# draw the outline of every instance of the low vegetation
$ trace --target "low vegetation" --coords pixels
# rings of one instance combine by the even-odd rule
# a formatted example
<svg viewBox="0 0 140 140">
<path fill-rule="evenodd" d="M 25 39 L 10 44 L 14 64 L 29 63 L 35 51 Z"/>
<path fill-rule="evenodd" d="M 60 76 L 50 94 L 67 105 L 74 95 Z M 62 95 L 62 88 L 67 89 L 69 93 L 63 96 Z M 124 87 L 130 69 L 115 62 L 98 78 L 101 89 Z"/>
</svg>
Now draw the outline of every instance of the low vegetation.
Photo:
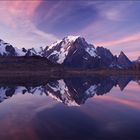
<svg viewBox="0 0 140 140">
<path fill-rule="evenodd" d="M 76 75 L 76 76 L 91 75 L 131 75 L 140 75 L 140 65 L 136 64 L 138 65 L 134 66 L 128 69 L 80 69 L 68 68 L 62 66 L 62 65 L 51 63 L 48 59 L 36 56 L 29 57 L 25 56 L 23 57 L 1 57 L 0 60 L 0 77 L 32 77 L 36 76 L 43 77 L 52 77 L 50 78 L 64 77 Z"/>
</svg>

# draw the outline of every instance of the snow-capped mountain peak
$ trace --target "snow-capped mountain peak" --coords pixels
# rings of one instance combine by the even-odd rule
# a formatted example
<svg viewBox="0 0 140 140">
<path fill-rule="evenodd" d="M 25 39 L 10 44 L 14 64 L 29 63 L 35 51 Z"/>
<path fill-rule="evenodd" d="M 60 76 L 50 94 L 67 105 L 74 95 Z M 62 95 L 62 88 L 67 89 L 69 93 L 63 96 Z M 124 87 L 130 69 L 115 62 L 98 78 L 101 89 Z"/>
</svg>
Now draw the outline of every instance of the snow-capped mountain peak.
<svg viewBox="0 0 140 140">
<path fill-rule="evenodd" d="M 0 39 L 0 56 L 27 56 L 25 55 L 29 56 L 36 55 L 40 55 L 39 52 L 40 51 L 36 51 L 34 48 L 28 49 L 22 48 L 22 49 L 15 47 L 14 48 L 11 44 L 7 43 Z"/>
<path fill-rule="evenodd" d="M 66 61 L 71 61 L 68 59 L 72 59 L 72 57 L 77 55 L 81 51 L 83 52 L 79 55 L 82 55 L 82 59 L 83 58 L 83 54 L 87 55 L 86 56 L 86 60 L 88 56 L 89 57 L 97 57 L 96 49 L 95 49 L 93 45 L 88 44 L 85 40 L 85 39 L 79 36 L 68 36 L 64 38 L 63 39 L 58 41 L 54 43 L 46 49 L 45 53 L 44 51 L 44 56 L 51 60 L 52 61 L 56 63 L 63 64 L 61 63 L 66 63 Z"/>
<path fill-rule="evenodd" d="M 58 45 L 58 44 L 62 42 L 62 40 L 57 40 L 57 41 L 50 45 L 47 50 L 49 50 L 53 48 L 53 47 Z"/>
<path fill-rule="evenodd" d="M 23 51 L 23 50 L 16 47 L 15 46 L 15 50 L 17 54 L 17 56 L 23 56 L 27 53 Z"/>
<path fill-rule="evenodd" d="M 58 40 L 49 46 L 48 50 L 52 49 L 53 47 L 58 45 L 60 43 L 64 41 L 65 42 L 75 42 L 76 39 L 80 37 L 81 36 L 75 36 L 69 35 L 71 36 L 68 36 L 62 39 L 63 40 Z"/>
<path fill-rule="evenodd" d="M 16 56 L 17 54 L 14 47 L 8 43 L 7 43 L 0 39 L 0 56 Z"/>
<path fill-rule="evenodd" d="M 64 40 L 67 40 L 69 42 L 75 42 L 76 40 L 77 39 L 81 37 L 79 36 L 73 36 L 71 35 L 64 38 Z"/>
<path fill-rule="evenodd" d="M 48 58 L 52 58 L 54 55 L 54 60 L 57 56 L 57 60 L 53 61 L 55 62 L 55 61 L 60 64 L 62 64 L 64 61 L 69 52 L 69 50 L 74 42 L 80 37 L 78 36 L 69 36 L 67 37 L 66 37 L 61 40 L 59 40 L 54 43 L 48 47 L 47 51 L 45 56 Z"/>
<path fill-rule="evenodd" d="M 3 54 L 6 53 L 6 46 L 10 44 L 5 43 L 3 40 L 0 40 L 0 51 L 1 55 L 5 55 Z"/>
</svg>

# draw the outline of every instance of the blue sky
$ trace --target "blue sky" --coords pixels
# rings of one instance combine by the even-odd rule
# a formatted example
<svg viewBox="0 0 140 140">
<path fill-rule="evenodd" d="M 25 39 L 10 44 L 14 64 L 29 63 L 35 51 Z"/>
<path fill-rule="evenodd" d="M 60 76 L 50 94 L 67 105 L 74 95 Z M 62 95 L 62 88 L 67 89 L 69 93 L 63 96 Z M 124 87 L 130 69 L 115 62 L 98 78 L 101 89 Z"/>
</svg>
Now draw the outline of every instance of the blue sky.
<svg viewBox="0 0 140 140">
<path fill-rule="evenodd" d="M 115 54 L 119 54 L 120 51 L 124 51 L 131 59 L 136 59 L 140 54 L 140 1 L 105 1 L 83 0 L 45 0 L 47 1 L 39 0 L 29 0 L 25 1 L 19 0 L 21 1 L 0 1 L 0 38 L 12 44 L 17 47 L 23 47 L 28 48 L 33 47 L 37 47 L 49 45 L 53 42 L 64 37 L 68 35 L 79 35 L 83 37 L 90 43 L 96 46 L 103 46 L 111 50 Z"/>
</svg>

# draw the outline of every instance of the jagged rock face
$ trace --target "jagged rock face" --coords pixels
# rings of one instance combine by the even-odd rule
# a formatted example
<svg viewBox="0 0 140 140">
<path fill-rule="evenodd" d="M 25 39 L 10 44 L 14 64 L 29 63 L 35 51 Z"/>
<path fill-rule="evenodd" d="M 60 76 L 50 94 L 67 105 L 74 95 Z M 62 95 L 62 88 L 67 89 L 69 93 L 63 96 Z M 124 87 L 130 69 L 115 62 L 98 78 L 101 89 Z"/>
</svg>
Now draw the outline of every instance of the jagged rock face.
<svg viewBox="0 0 140 140">
<path fill-rule="evenodd" d="M 54 43 L 50 46 L 47 46 L 44 50 L 42 47 L 38 48 L 24 49 L 26 48 L 19 49 L 9 44 L 4 42 L 5 41 L 0 40 L 0 56 L 39 56 L 48 58 L 51 61 L 58 64 L 62 64 L 65 66 L 75 68 L 127 68 L 131 66 L 133 64 L 132 63 L 124 53 L 122 51 L 118 57 L 113 55 L 108 49 L 102 47 L 98 47 L 96 48 L 92 45 L 87 43 L 84 38 L 77 36 L 68 36 Z"/>
<path fill-rule="evenodd" d="M 37 54 L 36 50 L 33 48 L 26 50 L 26 52 L 25 56 L 36 56 Z"/>
<path fill-rule="evenodd" d="M 132 64 L 132 63 L 128 58 L 122 51 L 120 54 L 120 56 L 119 54 L 117 61 L 118 59 L 118 65 L 122 67 L 122 68 L 126 68 L 131 66 Z"/>
<path fill-rule="evenodd" d="M 0 40 L 0 56 L 42 56 L 43 51 L 44 50 L 40 47 L 38 51 L 34 48 L 28 49 L 24 49 L 26 48 L 19 49 L 15 47 L 14 47 L 11 45 L 7 43 L 2 40 Z"/>
<path fill-rule="evenodd" d="M 52 61 L 56 63 L 63 64 L 70 67 L 78 67 L 83 68 L 94 67 L 98 67 L 99 61 L 100 61 L 95 49 L 94 46 L 87 43 L 84 38 L 78 37 L 69 36 L 65 38 L 64 39 L 53 44 L 47 49 L 44 55 L 46 57 Z"/>
<path fill-rule="evenodd" d="M 110 50 L 107 49 L 102 47 L 97 47 L 96 50 L 99 57 L 100 55 L 101 61 L 100 67 L 108 67 L 112 65 L 114 62 L 115 64 L 116 57 L 114 56 L 113 55 L 110 51 Z"/>
<path fill-rule="evenodd" d="M 2 40 L 0 40 L 0 56 L 17 56 L 17 54 L 15 48 L 11 45 L 7 43 L 6 43 Z"/>
<path fill-rule="evenodd" d="M 67 37 L 66 37 L 62 40 L 56 42 L 50 46 L 48 48 L 48 45 L 44 51 L 44 52 L 43 56 L 56 63 L 62 64 L 68 67 L 81 68 L 121 68 L 126 68 L 130 66 L 132 63 L 122 51 L 119 57 L 113 55 L 108 49 L 101 47 L 99 47 L 95 48 L 94 46 L 87 43 L 84 38 L 77 36 L 69 36 Z"/>
<path fill-rule="evenodd" d="M 26 53 L 23 55 L 26 56 L 43 56 L 43 48 L 41 47 L 37 50 L 34 48 L 28 49 L 22 48 L 22 52 Z"/>
<path fill-rule="evenodd" d="M 93 45 L 86 44 L 88 43 L 82 38 L 78 38 L 72 45 L 66 58 L 64 61 L 64 65 L 72 67 L 87 68 L 94 68 L 98 67 L 100 63 L 100 59 L 97 55 L 96 51 Z"/>
<path fill-rule="evenodd" d="M 15 50 L 12 45 L 7 45 L 5 49 L 7 53 L 8 51 L 8 56 L 16 56 L 17 54 Z"/>
</svg>

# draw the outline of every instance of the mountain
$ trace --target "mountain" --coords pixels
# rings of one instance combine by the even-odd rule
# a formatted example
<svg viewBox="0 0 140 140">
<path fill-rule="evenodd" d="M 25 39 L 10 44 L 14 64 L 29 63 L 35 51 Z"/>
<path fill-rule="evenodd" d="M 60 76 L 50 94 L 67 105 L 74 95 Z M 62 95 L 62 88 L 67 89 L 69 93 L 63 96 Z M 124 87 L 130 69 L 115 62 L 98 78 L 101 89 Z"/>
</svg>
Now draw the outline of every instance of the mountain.
<svg viewBox="0 0 140 140">
<path fill-rule="evenodd" d="M 42 47 L 41 47 L 37 49 L 33 48 L 28 49 L 22 48 L 22 52 L 26 53 L 22 56 L 42 56 L 43 51 L 44 51 Z"/>
<path fill-rule="evenodd" d="M 50 46 L 49 47 L 47 46 L 44 51 L 43 56 L 46 57 L 53 62 L 56 63 L 62 64 L 69 67 L 82 68 L 126 68 L 130 66 L 131 66 L 132 63 L 124 53 L 122 51 L 118 57 L 113 55 L 109 50 L 103 47 L 98 47 L 96 48 L 92 45 L 87 43 L 84 38 L 83 38 L 79 36 L 68 36 L 54 43 Z"/>
<path fill-rule="evenodd" d="M 96 50 L 98 55 L 98 57 L 99 55 L 102 60 L 103 64 L 108 65 L 110 65 L 113 59 L 115 59 L 113 55 L 110 51 L 111 50 L 101 47 L 97 47 Z"/>
<path fill-rule="evenodd" d="M 24 49 L 26 48 L 19 49 L 7 43 L 6 43 L 2 40 L 0 40 L 0 56 L 36 56 L 45 57 L 51 61 L 52 62 L 57 64 L 61 64 L 68 67 L 77 68 L 123 68 L 127 68 L 131 66 L 133 64 L 125 54 L 122 51 L 118 57 L 113 55 L 110 50 L 103 47 L 98 47 L 96 48 L 92 45 L 87 43 L 85 39 L 83 37 L 77 36 L 68 36 L 58 41 L 49 46 L 45 47 L 44 49 L 41 47 L 37 49 L 38 48 L 34 48 Z"/>
<path fill-rule="evenodd" d="M 35 48 L 27 49 L 23 48 L 21 49 L 14 47 L 10 44 L 5 42 L 2 40 L 0 40 L 0 56 L 41 56 L 42 48 L 40 47 L 37 51 Z"/>
<path fill-rule="evenodd" d="M 2 40 L 0 40 L 0 56 L 18 56 L 18 49 L 16 49 L 11 45 L 10 44 L 5 42 Z"/>
<path fill-rule="evenodd" d="M 120 55 L 118 57 L 118 65 L 122 67 L 122 68 L 126 68 L 132 65 L 132 63 L 126 55 L 121 51 Z"/>
<path fill-rule="evenodd" d="M 66 66 L 72 67 L 85 68 L 93 68 L 98 66 L 100 59 L 98 55 L 97 54 L 96 50 L 93 45 L 87 43 L 84 38 L 77 36 L 70 36 L 63 38 L 63 39 L 56 42 L 50 46 L 46 48 L 43 56 L 48 58 L 50 60 L 56 63 L 63 64 Z"/>
<path fill-rule="evenodd" d="M 100 56 L 100 67 L 105 67 L 116 68 L 120 68 L 120 66 L 118 64 L 117 60 L 117 56 L 114 56 L 110 51 L 110 50 L 103 47 L 99 47 L 99 45 L 96 49 L 98 56 Z"/>
</svg>

